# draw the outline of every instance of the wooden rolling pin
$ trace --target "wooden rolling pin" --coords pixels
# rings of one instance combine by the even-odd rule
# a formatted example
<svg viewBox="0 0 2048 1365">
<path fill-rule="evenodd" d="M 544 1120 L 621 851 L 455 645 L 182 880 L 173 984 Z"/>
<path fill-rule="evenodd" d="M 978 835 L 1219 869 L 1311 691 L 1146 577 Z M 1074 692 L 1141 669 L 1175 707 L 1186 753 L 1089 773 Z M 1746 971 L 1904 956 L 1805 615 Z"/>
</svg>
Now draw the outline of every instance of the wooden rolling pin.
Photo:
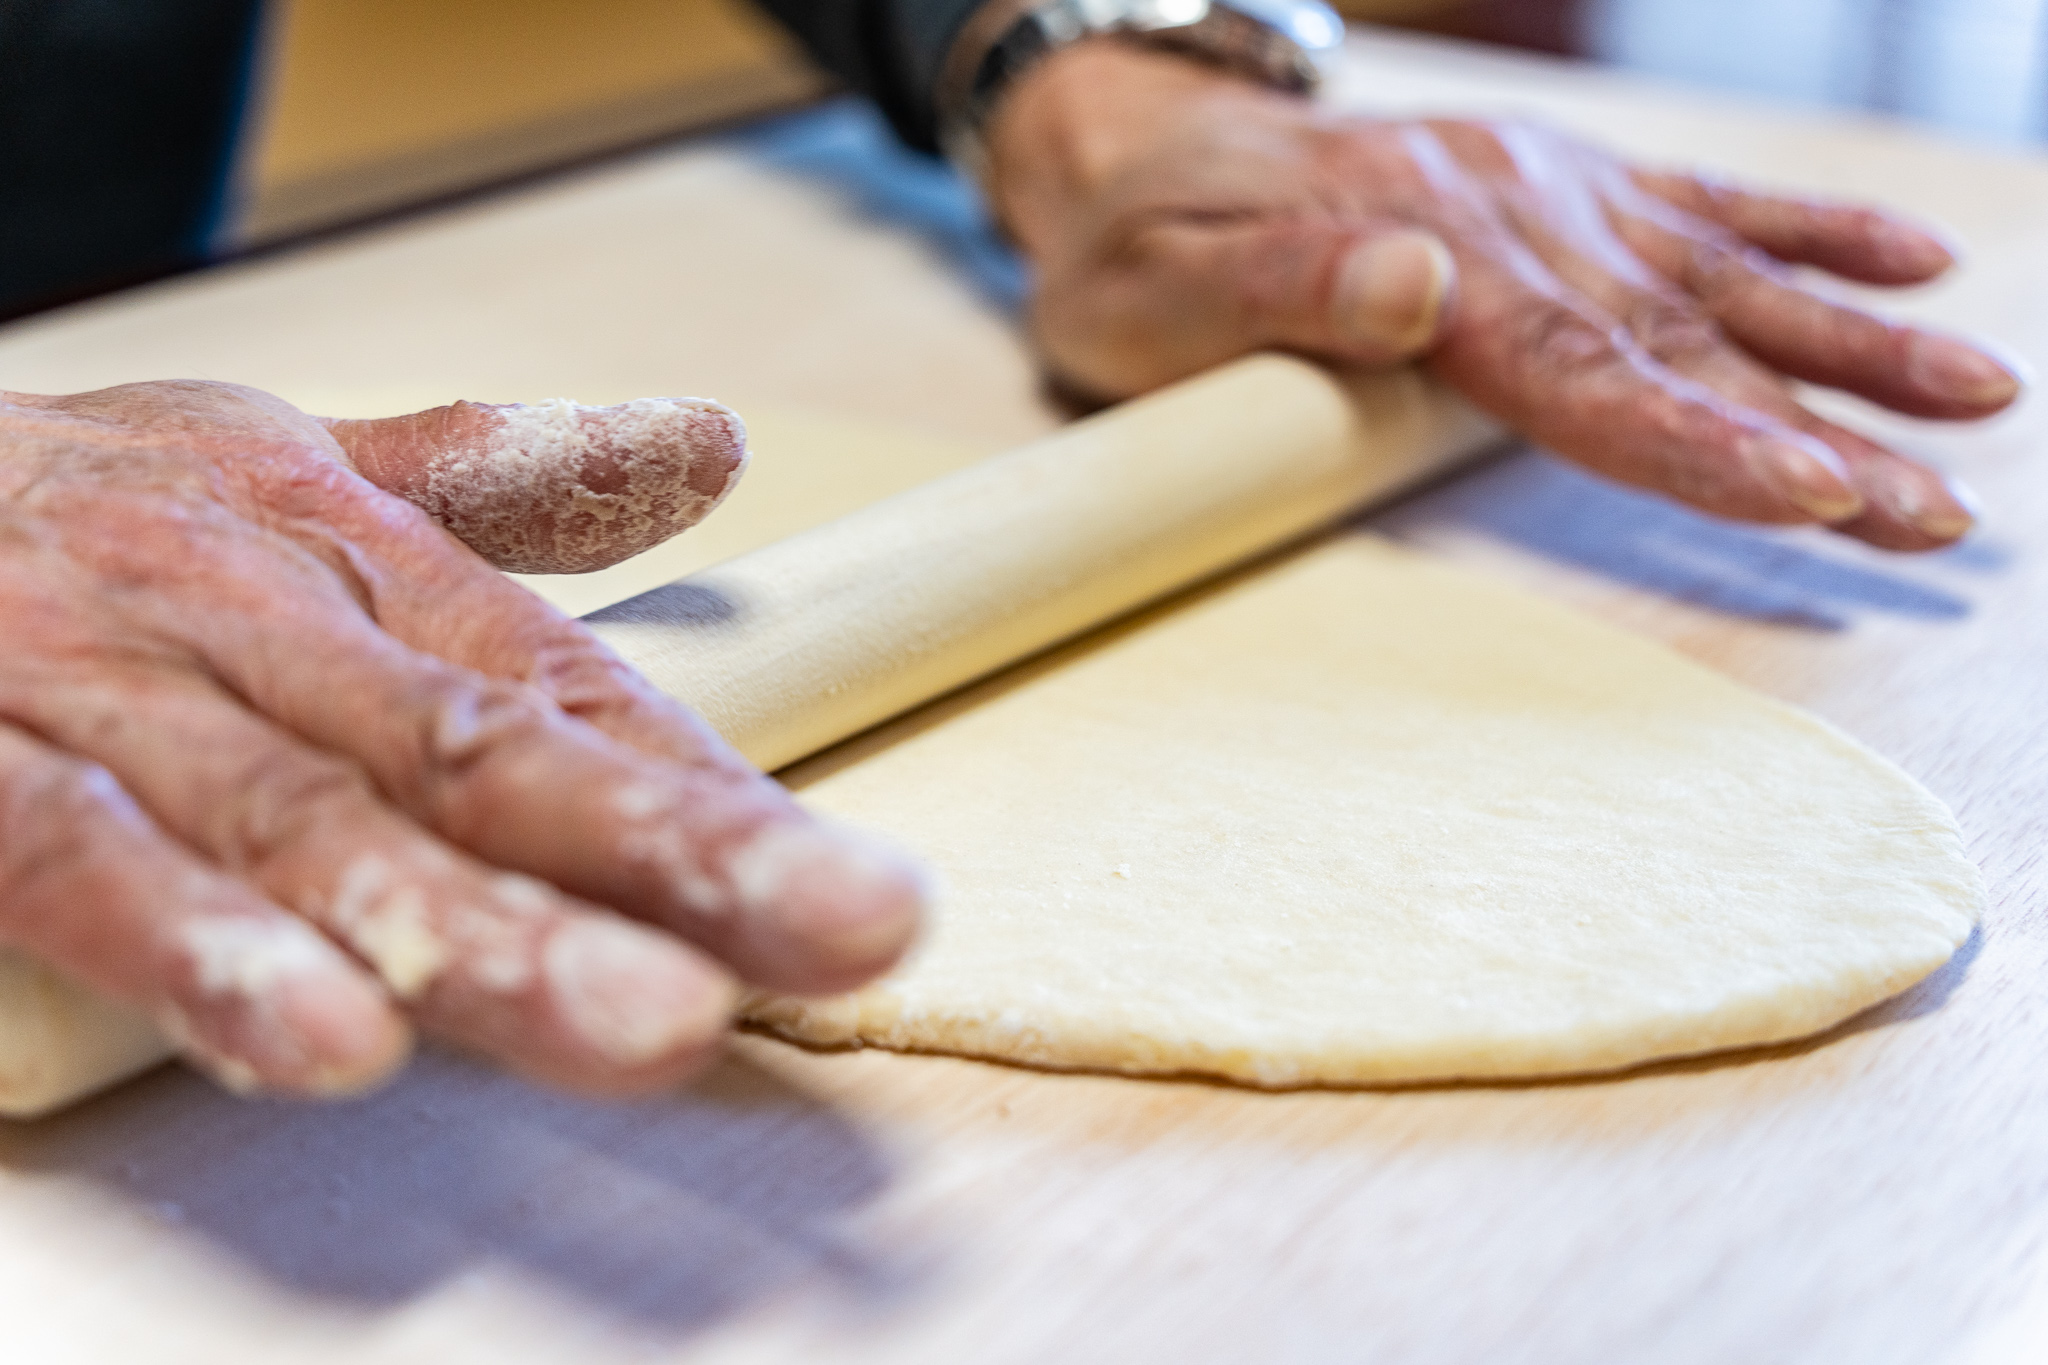
<svg viewBox="0 0 2048 1365">
<path fill-rule="evenodd" d="M 965 684 L 1267 551 L 1437 473 L 1498 439 L 1499 429 L 1410 369 L 1342 382 L 1301 360 L 1259 355 L 1119 407 L 1048 437 L 584 618 L 611 645 L 666 691 L 699 712 L 758 766 L 773 771 Z"/>
<path fill-rule="evenodd" d="M 1414 370 L 1341 381 L 1299 360 L 1259 355 L 1073 425 L 1057 434 L 585 618 L 602 637 L 659 685 L 703 715 L 755 763 L 771 771 L 1425 480 L 1496 441 L 1499 430 Z M 98 999 L 26 960 L 0 952 L 0 1115 L 43 1114 L 163 1059 L 171 1051 L 141 1016 Z"/>
</svg>

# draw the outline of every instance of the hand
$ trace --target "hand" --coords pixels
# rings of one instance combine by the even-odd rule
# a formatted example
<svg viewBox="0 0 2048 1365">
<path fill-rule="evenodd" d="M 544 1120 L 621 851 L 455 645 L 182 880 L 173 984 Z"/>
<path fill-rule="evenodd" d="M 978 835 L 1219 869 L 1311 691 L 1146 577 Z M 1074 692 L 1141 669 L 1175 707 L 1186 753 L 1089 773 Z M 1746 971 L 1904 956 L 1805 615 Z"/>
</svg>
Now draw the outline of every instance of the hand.
<svg viewBox="0 0 2048 1365">
<path fill-rule="evenodd" d="M 1747 193 L 1694 176 L 1638 171 L 1572 138 L 1529 125 L 1347 118 L 1181 58 L 1098 39 L 1058 52 L 1018 81 L 989 128 L 992 203 L 1040 272 L 1032 330 L 1057 379 L 1103 398 L 1127 397 L 1256 348 L 1282 348 L 1353 366 L 1420 357 L 1432 371 L 1525 436 L 1599 472 L 1725 516 L 1772 523 L 1819 522 L 1889 549 L 1926 549 L 1958 539 L 1973 522 L 1962 493 L 1935 473 L 1802 408 L 1790 380 L 1840 387 L 1912 416 L 1968 420 L 2000 410 L 2021 391 L 2015 372 L 1977 346 L 1830 302 L 1800 284 L 1786 263 L 1809 264 L 1861 282 L 1899 285 L 1933 278 L 1953 260 L 1930 233 L 1877 210 Z"/>
<path fill-rule="evenodd" d="M 665 1085 L 705 1060 L 724 1033 L 740 981 L 801 993 L 847 989 L 893 963 L 914 932 L 922 890 L 914 867 L 816 821 L 582 629 L 509 581 L 386 485 L 442 506 L 478 545 L 529 568 L 588 568 L 659 539 L 711 506 L 739 472 L 744 433 L 716 404 L 651 400 L 610 410 L 453 408 L 396 420 L 324 424 L 252 389 L 192 382 L 135 385 L 63 398 L 0 395 L 0 941 L 149 1013 L 225 1083 L 308 1095 L 354 1091 L 400 1063 L 415 1027 L 547 1081 L 607 1093 Z M 534 516 L 534 484 L 552 490 L 554 513 Z"/>
</svg>

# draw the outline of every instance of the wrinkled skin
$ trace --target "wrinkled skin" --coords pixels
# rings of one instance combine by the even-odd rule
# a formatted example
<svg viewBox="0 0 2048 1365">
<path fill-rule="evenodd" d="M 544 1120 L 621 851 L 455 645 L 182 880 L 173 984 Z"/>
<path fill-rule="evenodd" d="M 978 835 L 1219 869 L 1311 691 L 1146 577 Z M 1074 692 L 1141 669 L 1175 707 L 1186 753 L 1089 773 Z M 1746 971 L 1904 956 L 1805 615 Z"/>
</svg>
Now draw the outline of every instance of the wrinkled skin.
<svg viewBox="0 0 2048 1365">
<path fill-rule="evenodd" d="M 1799 282 L 1791 262 L 1871 284 L 1909 284 L 1932 278 L 1953 263 L 1948 247 L 1927 231 L 1879 210 L 1746 193 L 1696 176 L 1642 171 L 1561 133 L 1526 125 L 1343 117 L 1178 58 L 1101 39 L 1060 53 L 1024 77 L 991 126 L 991 198 L 1041 276 L 1032 329 L 1052 368 L 1074 389 L 1113 399 L 1137 393 L 1254 349 L 1274 346 L 1349 365 L 1415 358 L 1522 434 L 1596 471 L 1722 515 L 1775 524 L 1822 523 L 1889 549 L 1921 550 L 1952 542 L 1972 524 L 1963 496 L 1936 474 L 1802 408 L 1788 385 L 1795 379 L 1841 388 L 1913 416 L 1970 420 L 2006 407 L 2021 389 L 2013 370 L 1982 348 L 1833 303 Z"/>
<path fill-rule="evenodd" d="M 712 1056 L 743 983 L 802 993 L 848 989 L 894 963 L 916 931 L 923 890 L 904 859 L 819 824 L 573 623 L 525 593 L 410 503 L 497 418 L 478 406 L 385 421 L 324 424 L 252 389 L 177 381 L 54 398 L 0 393 L 0 940 L 147 1011 L 227 1084 L 310 1095 L 355 1091 L 392 1071 L 422 1030 L 549 1082 L 613 1094 L 666 1085 Z M 1970 513 L 1937 475 L 1801 409 L 1787 381 L 1828 383 L 1922 417 L 1977 418 L 2012 401 L 2017 377 L 1983 350 L 1831 304 L 1798 284 L 1787 262 L 1881 284 L 1926 280 L 1951 264 L 1940 240 L 1882 212 L 1746 194 L 1691 177 L 1637 171 L 1568 138 L 1533 127 L 1340 119 L 1196 64 L 1111 43 L 1085 43 L 1042 64 L 1008 97 L 991 131 L 993 200 L 1041 274 L 1032 330 L 1050 368 L 1076 390 L 1122 398 L 1264 346 L 1365 366 L 1415 357 L 1521 432 L 1592 468 L 1721 514 L 1779 523 L 1822 522 L 1885 547 L 1928 549 L 1966 532 Z M 674 449 L 710 490 L 736 458 L 715 422 Z M 467 509 L 501 529 L 517 507 Z"/>
<path fill-rule="evenodd" d="M 0 394 L 0 917 L 0 938 L 153 1015 L 228 1084 L 306 1094 L 351 1092 L 389 1073 L 420 1028 L 546 1081 L 605 1093 L 667 1084 L 702 1063 L 722 1037 L 741 981 L 796 992 L 845 989 L 893 963 L 914 933 L 922 889 L 911 864 L 818 823 L 572 622 L 509 582 L 418 510 L 352 471 L 366 467 L 402 485 L 411 460 L 434 459 L 441 415 L 340 425 L 348 451 L 323 424 L 262 393 L 227 385 L 174 381 L 53 399 Z"/>
</svg>

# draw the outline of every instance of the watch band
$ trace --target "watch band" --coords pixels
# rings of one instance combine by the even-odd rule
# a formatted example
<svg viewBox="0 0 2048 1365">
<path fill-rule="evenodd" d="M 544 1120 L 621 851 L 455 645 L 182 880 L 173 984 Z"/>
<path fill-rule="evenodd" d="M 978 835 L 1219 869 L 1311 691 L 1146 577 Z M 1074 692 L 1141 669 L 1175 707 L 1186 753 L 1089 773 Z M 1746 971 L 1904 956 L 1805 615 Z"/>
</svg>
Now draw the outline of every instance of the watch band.
<svg viewBox="0 0 2048 1365">
<path fill-rule="evenodd" d="M 1003 93 L 1018 77 L 1054 51 L 1093 36 L 1120 36 L 1215 64 L 1275 89 L 1311 94 L 1321 79 L 1315 58 L 1340 44 L 1345 30 L 1340 16 L 1321 0 L 991 0 L 972 15 L 951 46 L 935 92 L 941 144 L 951 161 L 980 180 L 987 160 L 982 130 Z"/>
</svg>

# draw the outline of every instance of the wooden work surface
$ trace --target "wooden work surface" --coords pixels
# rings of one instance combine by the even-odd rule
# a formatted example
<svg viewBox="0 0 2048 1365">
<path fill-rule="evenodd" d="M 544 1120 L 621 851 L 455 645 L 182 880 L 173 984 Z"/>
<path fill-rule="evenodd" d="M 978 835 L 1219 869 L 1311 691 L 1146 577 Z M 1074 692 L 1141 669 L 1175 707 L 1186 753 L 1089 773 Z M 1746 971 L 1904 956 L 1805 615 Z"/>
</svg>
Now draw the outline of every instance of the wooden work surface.
<svg viewBox="0 0 2048 1365">
<path fill-rule="evenodd" d="M 689 1092 L 621 1108 L 553 1098 L 454 1059 L 430 1058 L 381 1096 L 331 1108 L 240 1102 L 168 1068 L 57 1118 L 0 1133 L 0 1355 L 39 1362 L 888 1361 L 1994 1362 L 2048 1355 L 2048 883 L 2040 850 L 2048 804 L 2048 476 L 2041 404 L 1972 433 L 1887 424 L 1983 491 L 1987 531 L 1943 556 L 1895 560 L 1826 538 L 1712 524 L 1519 452 L 1376 519 L 1387 530 L 1569 600 L 1826 716 L 1904 765 L 1954 805 L 1993 888 L 1989 919 L 1954 964 L 1904 999 L 1811 1044 L 1577 1083 L 1279 1095 L 878 1054 L 813 1055 L 755 1037 Z M 1052 425 L 1004 308 L 1016 285 L 941 182 L 896 164 L 845 108 L 710 145 L 680 148 L 507 198 L 0 330 L 0 385 L 55 391 L 181 373 L 244 380 L 317 405 L 338 395 L 610 398 L 679 391 L 917 431 L 919 438 L 993 451 Z M 1657 159 L 1710 159 L 1755 176 L 1892 199 L 1945 219 L 1971 246 L 1969 269 L 1901 306 L 2048 356 L 2048 166 L 1895 132 L 1711 103 L 1575 70 L 1391 40 L 1356 52 L 1341 97 L 1407 107 L 1535 110 Z"/>
</svg>

